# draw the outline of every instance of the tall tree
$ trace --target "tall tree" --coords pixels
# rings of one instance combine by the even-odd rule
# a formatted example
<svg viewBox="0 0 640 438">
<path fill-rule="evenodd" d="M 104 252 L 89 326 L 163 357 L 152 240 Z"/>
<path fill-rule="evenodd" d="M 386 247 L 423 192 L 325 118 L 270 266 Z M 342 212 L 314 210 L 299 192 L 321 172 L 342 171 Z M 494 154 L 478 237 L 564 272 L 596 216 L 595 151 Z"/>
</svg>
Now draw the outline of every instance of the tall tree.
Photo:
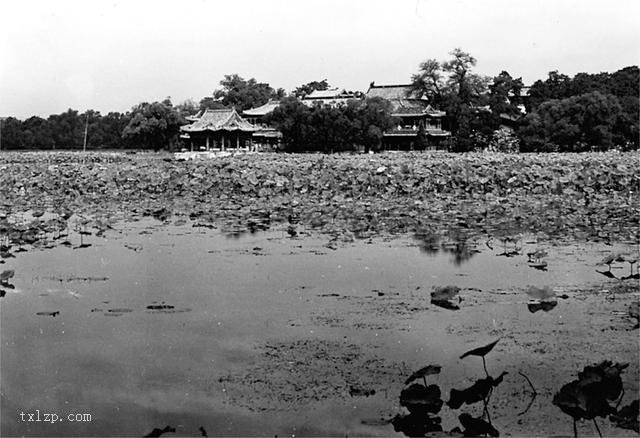
<svg viewBox="0 0 640 438">
<path fill-rule="evenodd" d="M 444 71 L 449 73 L 448 82 L 449 91 L 458 95 L 460 101 L 465 102 L 471 101 L 472 93 L 472 86 L 473 80 L 469 78 L 470 69 L 475 66 L 477 62 L 476 58 L 456 47 L 450 54 L 454 58 L 443 63 L 442 68 Z"/>
<path fill-rule="evenodd" d="M 412 75 L 410 94 L 428 98 L 433 103 L 437 105 L 441 102 L 446 85 L 444 81 L 442 68 L 439 62 L 434 59 L 428 59 L 419 65 L 419 70 L 417 74 Z"/>
<path fill-rule="evenodd" d="M 489 105 L 493 114 L 501 115 L 504 114 L 513 117 L 518 117 L 522 114 L 518 105 L 521 100 L 521 91 L 524 85 L 521 78 L 514 79 L 508 72 L 502 71 L 498 76 L 494 77 L 492 82 L 489 86 Z"/>
<path fill-rule="evenodd" d="M 223 80 L 219 81 L 222 88 L 214 91 L 213 96 L 213 101 L 221 103 L 225 107 L 233 106 L 239 111 L 263 105 L 273 98 L 277 98 L 284 94 L 284 90 L 280 89 L 276 92 L 269 84 L 257 82 L 254 78 L 246 80 L 237 74 L 225 75 Z"/>
<path fill-rule="evenodd" d="M 427 97 L 430 103 L 447 112 L 448 126 L 454 137 L 454 150 L 467 150 L 473 147 L 474 133 L 478 130 L 490 133 L 492 126 L 490 113 L 482 108 L 489 104 L 487 92 L 490 79 L 472 72 L 477 60 L 468 53 L 456 48 L 449 54 L 453 57 L 447 61 L 440 63 L 433 59 L 428 59 L 420 64 L 418 73 L 412 76 L 411 91 L 415 96 Z"/>
<path fill-rule="evenodd" d="M 176 142 L 179 132 L 179 128 L 185 122 L 174 108 L 166 102 L 142 103 L 133 108 L 131 119 L 123 131 L 122 135 L 124 139 L 130 141 L 138 147 L 149 149 L 158 150 L 162 148 L 171 148 Z"/>
<path fill-rule="evenodd" d="M 296 88 L 292 93 L 295 97 L 299 98 L 303 98 L 311 93 L 316 90 L 326 90 L 330 87 L 326 78 L 321 81 L 313 81 L 302 85 Z"/>
</svg>

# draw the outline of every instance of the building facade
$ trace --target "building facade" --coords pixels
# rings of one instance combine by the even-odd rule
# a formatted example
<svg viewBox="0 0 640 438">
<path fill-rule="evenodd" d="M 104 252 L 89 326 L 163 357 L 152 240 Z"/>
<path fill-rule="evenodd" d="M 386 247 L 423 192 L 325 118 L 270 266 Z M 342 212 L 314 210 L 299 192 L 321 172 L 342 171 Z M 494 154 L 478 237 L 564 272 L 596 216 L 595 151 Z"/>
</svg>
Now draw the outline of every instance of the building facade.
<svg viewBox="0 0 640 438">
<path fill-rule="evenodd" d="M 391 103 L 392 115 L 400 120 L 399 125 L 384 133 L 383 148 L 391 150 L 436 149 L 441 146 L 452 134 L 442 127 L 446 120 L 446 113 L 433 108 L 427 99 L 416 96 L 412 91 L 410 85 L 377 85 L 372 82 L 365 96 L 368 98 L 377 97 L 387 100 Z"/>
<path fill-rule="evenodd" d="M 253 125 L 240 116 L 234 108 L 226 109 L 208 109 L 190 118 L 192 123 L 181 127 L 181 138 L 191 151 L 198 150 L 218 150 L 222 151 L 231 150 L 254 150 L 253 134 L 260 129 Z"/>
<path fill-rule="evenodd" d="M 253 140 L 254 144 L 258 150 L 277 150 L 280 146 L 282 142 L 282 133 L 269 125 L 266 121 L 265 118 L 270 114 L 279 106 L 280 102 L 276 100 L 271 100 L 261 106 L 243 111 L 243 115 L 246 120 L 253 125 L 258 128 L 253 134 Z"/>
</svg>

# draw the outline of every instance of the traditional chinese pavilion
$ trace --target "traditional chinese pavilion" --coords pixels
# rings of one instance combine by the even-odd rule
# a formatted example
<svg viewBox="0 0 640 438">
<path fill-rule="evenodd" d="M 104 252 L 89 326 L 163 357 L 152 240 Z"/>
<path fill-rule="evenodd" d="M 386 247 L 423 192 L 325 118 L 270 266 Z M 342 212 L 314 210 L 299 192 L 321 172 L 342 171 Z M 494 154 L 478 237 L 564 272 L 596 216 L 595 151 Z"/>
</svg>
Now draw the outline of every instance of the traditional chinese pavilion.
<svg viewBox="0 0 640 438">
<path fill-rule="evenodd" d="M 385 149 L 413 149 L 419 142 L 419 135 L 424 135 L 428 148 L 435 148 L 452 134 L 448 131 L 443 129 L 443 121 L 446 117 L 446 112 L 436 110 L 430 105 L 427 99 L 415 95 L 411 90 L 410 85 L 376 85 L 372 81 L 365 97 L 378 97 L 388 100 L 392 107 L 392 116 L 397 117 L 401 122 L 396 128 L 389 130 L 384 133 L 383 145 Z"/>
<path fill-rule="evenodd" d="M 253 141 L 257 148 L 262 150 L 267 149 L 278 149 L 282 141 L 282 133 L 271 126 L 265 121 L 266 116 L 272 113 L 281 103 L 277 100 L 269 100 L 267 103 L 261 106 L 243 111 L 243 117 L 258 128 L 253 134 Z"/>
<path fill-rule="evenodd" d="M 193 123 L 181 127 L 181 138 L 186 141 L 192 151 L 200 149 L 211 150 L 219 150 L 224 151 L 229 149 L 242 150 L 251 150 L 253 147 L 253 133 L 259 130 L 259 128 L 250 123 L 240 116 L 234 108 L 226 109 L 208 109 L 192 118 Z"/>
</svg>

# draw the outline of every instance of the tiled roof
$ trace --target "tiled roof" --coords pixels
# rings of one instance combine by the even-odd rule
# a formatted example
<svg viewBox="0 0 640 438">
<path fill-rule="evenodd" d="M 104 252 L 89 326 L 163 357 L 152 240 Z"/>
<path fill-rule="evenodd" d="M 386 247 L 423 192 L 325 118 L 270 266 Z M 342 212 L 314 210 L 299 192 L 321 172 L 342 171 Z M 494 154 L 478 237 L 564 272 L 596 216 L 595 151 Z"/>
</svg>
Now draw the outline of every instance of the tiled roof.
<svg viewBox="0 0 640 438">
<path fill-rule="evenodd" d="M 254 131 L 259 129 L 245 120 L 236 112 L 235 108 L 230 109 L 207 109 L 198 120 L 191 124 L 181 127 L 181 131 L 189 132 L 220 131 L 218 130 L 231 131 Z"/>
<path fill-rule="evenodd" d="M 392 106 L 392 115 L 397 116 L 414 116 L 426 114 L 437 117 L 441 117 L 447 114 L 442 111 L 434 110 L 429 104 L 427 99 L 419 98 L 411 91 L 411 85 L 376 85 L 372 83 L 366 94 L 367 98 L 376 97 L 385 99 L 390 101 Z"/>
<path fill-rule="evenodd" d="M 199 110 L 195 115 L 186 116 L 185 119 L 188 121 L 194 122 L 200 119 L 201 115 L 202 117 L 203 110 Z"/>
<path fill-rule="evenodd" d="M 323 90 L 315 90 L 308 95 L 303 98 L 306 99 L 342 99 L 353 98 L 356 96 L 351 93 L 348 93 L 343 90 L 336 88 L 331 89 Z"/>
<path fill-rule="evenodd" d="M 273 112 L 273 110 L 279 106 L 280 102 L 274 100 L 270 100 L 265 104 L 261 106 L 243 111 L 243 116 L 263 116 Z"/>
<path fill-rule="evenodd" d="M 389 100 L 408 99 L 415 100 L 421 100 L 410 92 L 411 86 L 407 84 L 397 85 L 375 85 L 373 82 L 366 94 L 367 97 L 380 97 Z"/>
</svg>

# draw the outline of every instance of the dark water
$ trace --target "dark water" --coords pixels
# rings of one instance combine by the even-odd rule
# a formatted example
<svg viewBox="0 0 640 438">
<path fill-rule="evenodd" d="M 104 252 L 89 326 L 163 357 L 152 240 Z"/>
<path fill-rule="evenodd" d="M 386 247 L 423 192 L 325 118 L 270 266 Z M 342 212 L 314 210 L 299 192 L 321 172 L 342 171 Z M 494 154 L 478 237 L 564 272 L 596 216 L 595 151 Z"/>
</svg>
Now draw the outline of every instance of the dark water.
<svg viewBox="0 0 640 438">
<path fill-rule="evenodd" d="M 594 267 L 606 252 L 629 248 L 587 245 L 555 247 L 547 246 L 549 269 L 541 272 L 528 266 L 525 253 L 538 245 L 530 242 L 516 257 L 497 256 L 504 249 L 499 244 L 492 250 L 479 242 L 481 252 L 458 264 L 451 252 L 424 253 L 413 239 L 350 243 L 335 250 L 325 247 L 326 239 L 309 236 L 293 239 L 282 231 L 228 238 L 213 230 L 143 222 L 123 224 L 104 238 L 86 237 L 91 246 L 83 249 L 59 248 L 23 252 L 0 267 L 15 270 L 14 287 L 0 300 L 2 411 L 1 436 L 24 435 L 57 436 L 119 435 L 140 436 L 171 424 L 179 435 L 200 435 L 199 426 L 211 435 L 393 435 L 393 427 L 363 424 L 363 420 L 392 416 L 399 411 L 397 395 L 402 388 L 394 379 L 363 380 L 377 391 L 374 397 L 354 397 L 332 390 L 327 382 L 316 396 L 302 397 L 298 403 L 283 403 L 290 384 L 286 368 L 269 368 L 263 353 L 265 345 L 277 343 L 281 350 L 302 340 L 312 342 L 300 361 L 318 361 L 317 342 L 328 342 L 328 350 L 359 351 L 374 355 L 402 380 L 406 372 L 432 362 L 445 367 L 438 381 L 446 389 L 477 378 L 482 369 L 479 361 L 459 359 L 460 353 L 499 337 L 504 338 L 490 362 L 496 372 L 506 368 L 515 377 L 504 385 L 501 402 L 497 402 L 494 423 L 506 433 L 571 433 L 571 423 L 547 400 L 584 365 L 613 355 L 612 359 L 632 361 L 639 351 L 622 315 L 627 302 L 582 294 L 581 287 L 608 281 Z M 568 293 L 551 312 L 530 313 L 522 287 L 552 285 L 558 294 Z M 431 287 L 449 283 L 463 288 L 459 312 L 429 305 Z M 91 413 L 92 422 L 22 422 L 19 414 L 38 411 L 66 417 L 70 413 Z M 538 383 L 543 401 L 535 404 L 525 418 L 513 415 L 527 404 L 526 387 L 516 376 L 523 369 Z M 251 374 L 282 383 L 255 386 L 255 397 L 241 385 Z M 637 391 L 637 364 L 628 371 L 630 389 Z M 624 276 L 629 267 L 621 266 L 612 272 Z M 550 426 L 540 425 L 540 419 L 551 416 Z M 310 384 L 305 376 L 297 375 L 302 386 Z M 594 320 L 604 328 L 594 335 Z M 443 421 L 455 421 L 455 415 L 443 415 Z"/>
</svg>

